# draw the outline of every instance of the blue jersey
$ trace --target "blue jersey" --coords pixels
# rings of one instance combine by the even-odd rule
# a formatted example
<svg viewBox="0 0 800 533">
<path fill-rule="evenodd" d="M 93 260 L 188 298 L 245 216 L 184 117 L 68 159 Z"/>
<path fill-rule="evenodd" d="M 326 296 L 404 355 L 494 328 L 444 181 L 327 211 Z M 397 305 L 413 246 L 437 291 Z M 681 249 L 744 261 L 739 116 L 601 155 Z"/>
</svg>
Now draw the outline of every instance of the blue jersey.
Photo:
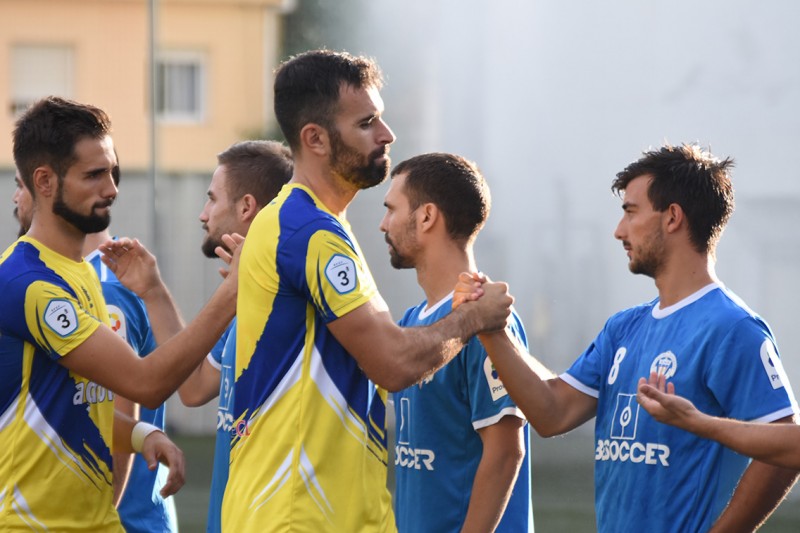
<svg viewBox="0 0 800 533">
<path fill-rule="evenodd" d="M 397 435 L 395 467 L 396 488 L 394 501 L 398 532 L 457 532 L 461 530 L 468 510 L 474 478 L 483 453 L 483 443 L 477 431 L 496 423 L 505 416 L 524 417 L 508 395 L 478 337 L 473 337 L 457 356 L 428 379 L 393 395 L 397 424 Z M 504 514 L 496 531 L 514 533 L 533 531 L 530 478 L 528 425 L 523 428 L 526 453 Z M 399 324 L 405 327 L 427 326 L 439 320 L 451 312 L 452 294 L 429 309 L 426 302 L 408 310 Z M 513 314 L 512 332 L 523 347 L 527 345 L 524 330 L 518 316 Z"/>
<path fill-rule="evenodd" d="M 748 421 L 769 422 L 794 414 L 797 408 L 768 325 L 731 292 L 717 284 L 712 284 L 669 308 L 659 309 L 657 300 L 621 312 L 611 317 L 593 343 L 561 378 L 577 389 L 598 399 L 596 425 L 595 476 L 598 531 L 707 532 L 726 506 L 749 460 L 717 443 L 654 420 L 635 400 L 638 380 L 657 370 L 674 383 L 677 393 L 688 398 L 704 413 Z"/>
<path fill-rule="evenodd" d="M 160 463 L 155 471 L 149 470 L 146 462 L 140 454 L 135 454 L 127 485 L 118 509 L 122 523 L 127 533 L 166 532 L 177 531 L 177 517 L 172 497 L 165 499 L 159 493 L 166 481 L 168 474 L 168 468 Z M 122 285 L 113 273 L 102 263 L 99 251 L 94 251 L 85 258 L 95 269 L 100 280 L 104 297 L 107 305 L 112 329 L 128 343 L 136 353 L 143 357 L 153 351 L 156 347 L 145 305 L 141 299 Z M 158 409 L 152 410 L 141 406 L 139 420 L 155 425 L 163 431 L 165 406 L 161 405 Z"/>
<path fill-rule="evenodd" d="M 220 381 L 219 402 L 216 427 L 217 427 L 207 523 L 207 533 L 219 533 L 221 529 L 221 509 L 225 487 L 228 477 L 231 439 L 234 428 L 232 412 L 233 408 L 234 373 L 235 365 L 236 320 L 235 318 L 207 357 L 210 364 L 220 372 Z"/>
</svg>

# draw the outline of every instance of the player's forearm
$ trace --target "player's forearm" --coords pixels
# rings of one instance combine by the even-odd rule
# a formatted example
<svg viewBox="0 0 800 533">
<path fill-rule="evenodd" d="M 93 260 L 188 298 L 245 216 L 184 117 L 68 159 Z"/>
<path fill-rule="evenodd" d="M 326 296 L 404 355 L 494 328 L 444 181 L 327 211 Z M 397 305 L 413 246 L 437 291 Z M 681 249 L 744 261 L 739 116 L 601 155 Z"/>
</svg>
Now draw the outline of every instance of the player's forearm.
<svg viewBox="0 0 800 533">
<path fill-rule="evenodd" d="M 758 461 L 753 461 L 743 475 L 728 505 L 709 532 L 713 533 L 754 531 L 764 523 L 784 498 L 794 484 L 798 475 L 797 471 L 771 466 Z"/>
<path fill-rule="evenodd" d="M 196 317 L 189 325 L 142 360 L 145 365 L 145 374 L 148 378 L 146 383 L 141 384 L 140 397 L 129 396 L 150 408 L 155 408 L 166 400 L 200 364 L 221 336 L 235 314 L 235 298 L 226 291 L 218 290 Z"/>
<path fill-rule="evenodd" d="M 116 508 L 122 499 L 129 477 L 134 458 L 134 455 L 128 452 L 116 452 L 112 454 L 113 466 L 113 483 L 114 495 L 113 503 Z M 117 395 L 114 399 L 114 407 L 116 412 L 125 415 L 133 420 L 139 420 L 139 405 L 121 396 Z M 124 440 L 124 434 L 120 438 Z"/>
<path fill-rule="evenodd" d="M 219 395 L 220 381 L 220 372 L 211 366 L 206 358 L 189 376 L 178 388 L 178 393 L 182 403 L 188 407 L 196 407 L 204 405 Z"/>
<path fill-rule="evenodd" d="M 562 408 L 567 402 L 561 402 L 554 391 L 554 382 L 559 378 L 536 359 L 530 356 L 525 349 L 515 342 L 508 331 L 479 334 L 480 340 L 487 352 L 503 384 L 511 397 L 524 414 L 533 428 L 542 436 L 550 436 L 563 433 L 575 427 Z"/>
<path fill-rule="evenodd" d="M 711 417 L 703 414 L 704 420 L 691 426 L 699 429 L 693 431 L 700 436 L 715 440 L 739 453 L 774 466 L 791 469 L 800 469 L 800 427 L 794 423 L 783 423 L 767 424 L 742 422 L 735 420 Z"/>
<path fill-rule="evenodd" d="M 474 478 L 471 496 L 466 517 L 462 529 L 462 533 L 478 533 L 495 530 L 501 520 L 511 495 L 524 455 L 524 450 L 518 450 L 518 453 L 494 453 L 485 449 Z"/>
<path fill-rule="evenodd" d="M 185 325 L 178 309 L 168 289 L 165 284 L 161 283 L 160 285 L 148 291 L 142 297 L 147 309 L 148 315 L 155 340 L 158 345 L 162 344 L 182 330 Z"/>
</svg>

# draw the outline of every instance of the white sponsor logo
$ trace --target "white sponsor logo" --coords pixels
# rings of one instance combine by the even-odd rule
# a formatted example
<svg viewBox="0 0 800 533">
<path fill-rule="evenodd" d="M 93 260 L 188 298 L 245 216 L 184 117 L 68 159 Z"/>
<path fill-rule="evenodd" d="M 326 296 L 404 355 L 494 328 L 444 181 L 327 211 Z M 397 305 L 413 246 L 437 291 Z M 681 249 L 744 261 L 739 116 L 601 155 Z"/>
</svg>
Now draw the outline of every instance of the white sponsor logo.
<svg viewBox="0 0 800 533">
<path fill-rule="evenodd" d="M 325 268 L 325 274 L 328 280 L 335 290 L 340 294 L 344 294 L 353 291 L 357 284 L 357 277 L 355 263 L 352 258 L 339 254 L 335 254 L 329 261 Z"/>
<path fill-rule="evenodd" d="M 73 396 L 73 405 L 79 405 L 84 403 L 93 404 L 101 403 L 105 401 L 113 401 L 115 393 L 93 382 L 78 382 L 76 385 L 76 390 Z"/>
<path fill-rule="evenodd" d="M 114 305 L 107 305 L 110 319 L 110 323 L 112 330 L 116 332 L 121 338 L 127 342 L 127 330 L 126 317 L 120 308 Z"/>
<path fill-rule="evenodd" d="M 421 470 L 423 467 L 429 471 L 433 471 L 434 467 L 435 453 L 431 450 L 412 448 L 408 446 L 399 445 L 395 447 L 395 465 L 411 469 Z"/>
<path fill-rule="evenodd" d="M 629 394 L 619 393 L 617 396 L 617 401 L 611 427 L 611 438 L 618 439 L 631 440 L 635 439 L 636 435 L 640 405 L 636 402 L 636 398 L 635 394 Z"/>
<path fill-rule="evenodd" d="M 54 332 L 60 336 L 65 337 L 77 330 L 78 326 L 77 314 L 71 302 L 63 299 L 52 299 L 47 305 L 44 311 L 43 318 L 45 322 Z"/>
<path fill-rule="evenodd" d="M 487 384 L 490 390 L 493 401 L 495 401 L 502 397 L 507 396 L 507 392 L 494 367 L 490 359 L 487 357 L 484 362 L 484 372 L 486 376 Z"/>
<path fill-rule="evenodd" d="M 767 338 L 762 344 L 760 350 L 760 357 L 763 365 L 773 389 L 778 389 L 784 387 L 784 382 L 789 382 L 783 368 L 782 363 L 775 350 L 773 343 Z"/>
<path fill-rule="evenodd" d="M 597 443 L 595 454 L 595 461 L 606 461 L 623 462 L 642 463 L 650 465 L 656 465 L 669 466 L 669 460 L 670 450 L 668 446 L 656 443 L 646 443 L 611 440 L 604 440 L 600 439 Z"/>
<path fill-rule="evenodd" d="M 670 350 L 657 356 L 651 365 L 650 372 L 660 375 L 664 375 L 668 379 L 675 375 L 677 368 L 677 358 Z"/>
</svg>

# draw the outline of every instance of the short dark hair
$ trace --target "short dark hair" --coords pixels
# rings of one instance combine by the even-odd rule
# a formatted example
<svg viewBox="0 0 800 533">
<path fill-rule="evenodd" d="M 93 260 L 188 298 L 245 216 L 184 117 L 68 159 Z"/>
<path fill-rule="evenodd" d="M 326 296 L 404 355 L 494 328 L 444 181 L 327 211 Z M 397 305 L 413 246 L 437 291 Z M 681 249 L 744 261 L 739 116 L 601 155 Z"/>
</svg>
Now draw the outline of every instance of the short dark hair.
<svg viewBox="0 0 800 533">
<path fill-rule="evenodd" d="M 392 177 L 402 174 L 406 174 L 405 186 L 404 190 L 412 210 L 425 203 L 434 203 L 444 214 L 447 231 L 451 238 L 457 241 L 468 241 L 474 238 L 485 223 L 491 210 L 491 196 L 488 186 L 476 164 L 460 156 L 446 153 L 429 153 L 410 158 L 398 164 L 391 173 Z"/>
<path fill-rule="evenodd" d="M 49 165 L 61 181 L 69 168 L 76 160 L 75 145 L 84 138 L 99 139 L 111 133 L 111 122 L 106 113 L 97 107 L 54 96 L 49 96 L 36 102 L 17 120 L 13 134 L 13 155 L 15 164 L 26 187 L 34 194 L 32 179 L 34 170 L 43 165 Z"/>
<path fill-rule="evenodd" d="M 281 129 L 291 149 L 297 151 L 300 146 L 300 132 L 307 123 L 316 123 L 329 131 L 333 131 L 333 118 L 336 113 L 342 85 L 357 88 L 382 87 L 383 81 L 382 74 L 376 63 L 370 58 L 326 50 L 313 50 L 292 57 L 277 67 L 274 85 L 274 112 Z"/>
<path fill-rule="evenodd" d="M 687 216 L 691 242 L 699 253 L 712 253 L 735 207 L 733 186 L 730 177 L 730 171 L 734 165 L 733 159 L 727 158 L 720 160 L 696 144 L 683 144 L 679 146 L 666 145 L 657 150 L 646 151 L 642 158 L 630 164 L 618 174 L 612 184 L 612 190 L 619 196 L 633 179 L 646 175 L 651 177 L 648 192 L 648 198 L 656 211 L 664 211 L 672 204 L 678 204 Z"/>
<path fill-rule="evenodd" d="M 279 141 L 251 140 L 236 143 L 217 155 L 218 165 L 224 165 L 227 177 L 225 186 L 231 202 L 235 202 L 247 193 L 254 196 L 259 206 L 263 207 L 276 196 L 284 184 L 291 179 L 293 171 L 293 164 L 290 150 Z"/>
</svg>

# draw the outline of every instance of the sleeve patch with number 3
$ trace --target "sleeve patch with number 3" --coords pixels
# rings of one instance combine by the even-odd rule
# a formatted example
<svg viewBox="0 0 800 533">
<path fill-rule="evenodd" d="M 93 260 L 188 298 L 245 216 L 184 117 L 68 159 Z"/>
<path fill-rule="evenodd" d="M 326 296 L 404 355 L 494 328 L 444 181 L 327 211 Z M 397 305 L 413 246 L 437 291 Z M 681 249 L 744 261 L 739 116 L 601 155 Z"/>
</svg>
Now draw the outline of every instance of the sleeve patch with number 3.
<svg viewBox="0 0 800 533">
<path fill-rule="evenodd" d="M 350 292 L 356 288 L 357 282 L 357 277 L 355 263 L 352 258 L 339 254 L 335 254 L 329 261 L 325 268 L 325 274 L 329 282 L 336 291 L 340 294 L 345 294 Z"/>
<path fill-rule="evenodd" d="M 63 338 L 73 333 L 78 327 L 78 320 L 76 311 L 71 302 L 61 299 L 54 299 L 49 302 L 44 312 L 44 322 L 57 334 Z"/>
</svg>

